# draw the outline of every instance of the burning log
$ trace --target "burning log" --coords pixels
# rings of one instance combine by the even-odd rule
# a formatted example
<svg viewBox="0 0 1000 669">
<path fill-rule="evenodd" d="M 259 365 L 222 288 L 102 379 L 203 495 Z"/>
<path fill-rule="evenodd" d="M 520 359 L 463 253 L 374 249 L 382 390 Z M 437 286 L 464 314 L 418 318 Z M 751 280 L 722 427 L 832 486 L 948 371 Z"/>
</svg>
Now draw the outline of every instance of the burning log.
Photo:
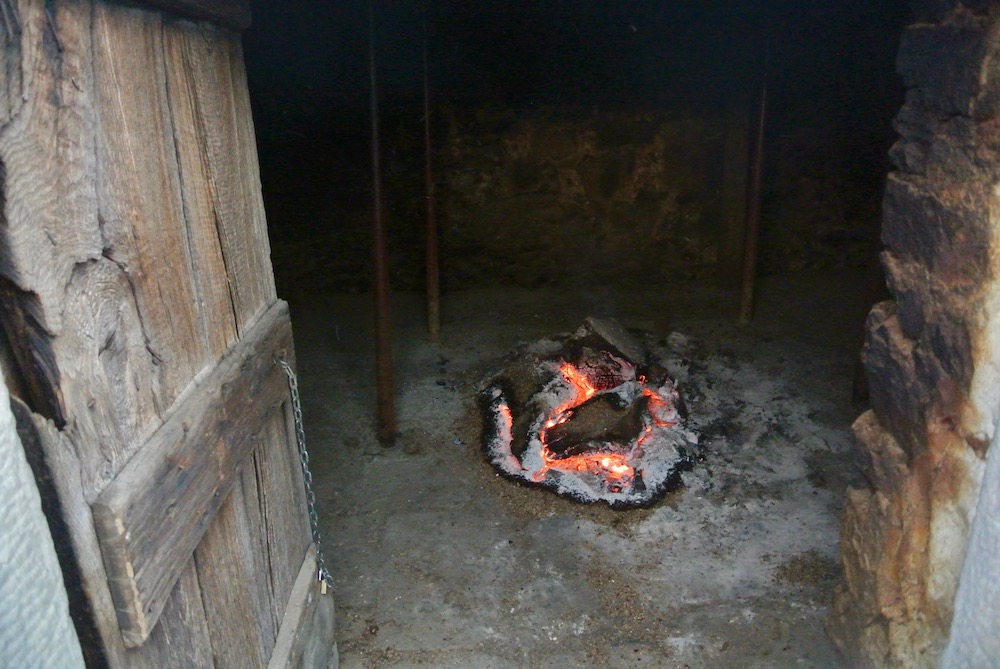
<svg viewBox="0 0 1000 669">
<path fill-rule="evenodd" d="M 550 451 L 558 458 L 579 454 L 591 448 L 592 444 L 604 442 L 623 443 L 638 439 L 643 428 L 644 416 L 648 409 L 648 397 L 640 396 L 632 404 L 622 408 L 619 397 L 612 395 L 600 395 L 589 400 L 569 413 L 567 420 L 554 426 L 546 431 L 546 443 Z"/>
<path fill-rule="evenodd" d="M 678 484 L 680 471 L 691 466 L 689 451 L 697 444 L 697 437 L 681 425 L 686 411 L 663 366 L 652 360 L 650 354 L 615 321 L 590 319 L 572 336 L 558 340 L 545 340 L 519 354 L 503 373 L 490 380 L 482 393 L 487 417 L 486 448 L 491 461 L 501 473 L 517 480 L 546 487 L 584 502 L 603 501 L 615 507 L 648 506 Z"/>
</svg>

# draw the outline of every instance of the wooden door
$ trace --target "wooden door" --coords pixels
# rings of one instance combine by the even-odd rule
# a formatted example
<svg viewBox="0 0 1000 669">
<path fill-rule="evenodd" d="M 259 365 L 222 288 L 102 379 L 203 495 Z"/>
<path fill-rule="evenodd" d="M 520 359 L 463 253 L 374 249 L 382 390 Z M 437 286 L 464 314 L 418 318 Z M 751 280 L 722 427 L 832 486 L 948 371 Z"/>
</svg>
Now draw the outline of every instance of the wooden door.
<svg viewBox="0 0 1000 669">
<path fill-rule="evenodd" d="M 275 295 L 253 130 L 238 28 L 100 0 L 0 0 L 0 173 L 4 198 L 0 234 L 0 283 L 4 337 L 0 350 L 26 446 L 43 466 L 52 502 L 59 502 L 53 530 L 69 554 L 63 556 L 78 626 L 91 664 L 118 667 L 249 667 L 315 665 L 332 645 L 332 601 L 319 593 L 285 378 L 275 359 L 295 360 L 288 309 Z M 177 0 L 167 5 L 201 5 Z"/>
</svg>

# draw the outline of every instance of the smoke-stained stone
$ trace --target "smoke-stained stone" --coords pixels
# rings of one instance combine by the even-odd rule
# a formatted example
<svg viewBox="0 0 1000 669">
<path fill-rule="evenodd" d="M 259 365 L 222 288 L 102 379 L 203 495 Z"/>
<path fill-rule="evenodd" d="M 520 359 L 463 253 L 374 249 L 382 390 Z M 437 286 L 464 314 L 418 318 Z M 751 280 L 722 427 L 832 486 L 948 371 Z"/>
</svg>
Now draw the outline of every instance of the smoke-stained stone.
<svg viewBox="0 0 1000 669">
<path fill-rule="evenodd" d="M 914 21 L 929 23 L 935 23 L 940 21 L 948 11 L 958 4 L 957 0 L 911 0 L 908 4 L 913 15 Z"/>
<path fill-rule="evenodd" d="M 931 272 L 922 263 L 902 261 L 890 252 L 883 252 L 882 259 L 889 287 L 895 298 L 895 313 L 903 335 L 916 344 L 913 356 L 919 377 L 929 354 L 937 361 L 924 374 L 941 380 L 938 368 L 961 387 L 970 387 L 974 372 L 972 337 L 974 332 L 981 330 L 984 324 L 976 306 L 982 304 L 982 286 L 947 281 L 947 275 Z M 988 277 L 990 272 L 986 267 L 981 275 Z"/>
<path fill-rule="evenodd" d="M 922 332 L 926 322 L 925 312 L 927 297 L 924 290 L 929 280 L 929 275 L 925 266 L 919 263 L 906 262 L 900 259 L 891 252 L 886 251 L 881 254 L 882 265 L 885 271 L 887 286 L 896 298 L 895 305 L 900 327 L 905 336 L 912 340 L 917 339 Z"/>
<path fill-rule="evenodd" d="M 935 140 L 933 121 L 937 115 L 910 104 L 905 104 L 892 122 L 893 127 L 900 136 L 890 149 L 890 158 L 894 166 L 902 172 L 924 176 L 927 165 L 927 159 L 931 143 Z"/>
<path fill-rule="evenodd" d="M 934 179 L 978 189 L 977 198 L 987 198 L 990 186 L 1000 178 L 1000 125 L 994 122 L 977 122 L 966 117 L 954 117 L 946 120 L 926 118 L 927 127 L 933 131 L 932 140 L 928 145 L 927 157 L 930 170 L 924 175 Z"/>
<path fill-rule="evenodd" d="M 990 263 L 989 246 L 992 230 L 990 214 L 990 200 L 985 188 L 975 184 L 958 184 L 933 182 L 925 178 L 897 173 L 889 174 L 885 193 L 882 239 L 887 249 L 900 258 L 921 262 L 931 271 L 943 275 L 950 283 L 973 284 L 981 282 Z"/>
<path fill-rule="evenodd" d="M 860 468 L 875 490 L 897 490 L 909 472 L 909 459 L 906 453 L 892 436 L 882 428 L 874 412 L 870 410 L 860 416 L 852 426 L 855 437 L 855 451 L 858 456 Z"/>
<path fill-rule="evenodd" d="M 872 486 L 869 490 L 850 492 L 843 516 L 841 542 L 844 577 L 831 606 L 829 633 L 857 667 L 936 667 L 951 623 L 953 599 L 982 474 L 983 445 L 991 435 L 995 410 L 996 302 L 1000 240 L 996 231 L 1000 169 L 1000 68 L 995 64 L 1000 46 L 1000 5 L 994 2 L 927 2 L 914 3 L 921 21 L 904 34 L 897 65 L 909 88 L 906 103 L 894 123 L 901 136 L 890 155 L 898 171 L 889 175 L 883 204 L 883 263 L 895 302 L 880 302 L 870 313 L 863 357 L 870 387 L 872 410 L 859 417 L 854 426 L 861 467 Z"/>
<path fill-rule="evenodd" d="M 882 423 L 911 457 L 926 445 L 924 413 L 929 398 L 927 389 L 916 376 L 914 355 L 915 343 L 901 332 L 895 303 L 889 301 L 877 304 L 870 313 L 867 326 L 867 338 L 863 353 L 863 358 L 870 388 L 872 407 Z"/>
<path fill-rule="evenodd" d="M 972 338 L 976 334 L 981 336 L 982 324 L 970 322 L 966 313 L 956 304 L 954 309 L 941 308 L 926 328 L 926 340 L 929 348 L 933 355 L 917 355 L 918 373 L 935 382 L 937 389 L 936 398 L 940 407 L 941 400 L 950 399 L 954 392 L 946 389 L 949 383 L 962 388 L 969 388 L 975 371 L 975 365 Z M 943 406 L 945 412 L 954 413 L 953 407 Z M 932 358 L 934 363 L 928 363 Z"/>
<path fill-rule="evenodd" d="M 1000 75 L 993 61 L 999 44 L 997 16 L 974 13 L 963 8 L 950 12 L 942 24 L 919 23 L 910 27 L 903 33 L 897 67 L 908 89 L 907 102 L 946 116 L 959 115 L 980 119 L 992 117 L 997 113 L 1000 100 Z"/>
</svg>

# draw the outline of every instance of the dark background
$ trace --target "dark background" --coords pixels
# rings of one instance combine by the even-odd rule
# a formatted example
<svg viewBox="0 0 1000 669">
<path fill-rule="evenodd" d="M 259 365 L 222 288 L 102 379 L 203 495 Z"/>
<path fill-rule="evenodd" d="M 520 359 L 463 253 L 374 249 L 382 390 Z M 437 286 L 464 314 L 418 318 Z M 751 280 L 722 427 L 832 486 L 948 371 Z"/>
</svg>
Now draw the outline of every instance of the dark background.
<svg viewBox="0 0 1000 669">
<path fill-rule="evenodd" d="M 904 3 L 861 0 L 821 3 L 804 0 L 671 2 L 587 0 L 515 0 L 484 2 L 461 0 L 375 0 L 376 34 L 387 178 L 395 191 L 419 188 L 420 179 L 393 181 L 393 170 L 414 173 L 423 168 L 414 141 L 399 143 L 398 136 L 417 132 L 421 117 L 421 66 L 425 17 L 433 105 L 488 106 L 516 109 L 567 108 L 682 110 L 690 114 L 718 114 L 736 99 L 754 100 L 766 65 L 771 101 L 767 139 L 772 146 L 791 134 L 802 147 L 793 158 L 770 152 L 765 177 L 764 256 L 771 237 L 767 212 L 789 207 L 780 175 L 818 169 L 835 176 L 844 196 L 870 209 L 861 237 L 877 238 L 877 205 L 888 164 L 885 157 L 892 140 L 891 120 L 902 102 L 902 87 L 894 71 L 894 57 L 908 14 Z M 254 3 L 254 22 L 243 38 L 261 162 L 263 186 L 277 267 L 289 242 L 331 231 L 331 243 L 344 247 L 344 268 L 366 282 L 367 261 L 360 257 L 371 188 L 368 105 L 368 6 L 362 1 L 286 0 Z M 413 236 L 404 234 L 396 246 L 412 246 Z M 390 208 L 399 194 L 390 192 Z"/>
</svg>

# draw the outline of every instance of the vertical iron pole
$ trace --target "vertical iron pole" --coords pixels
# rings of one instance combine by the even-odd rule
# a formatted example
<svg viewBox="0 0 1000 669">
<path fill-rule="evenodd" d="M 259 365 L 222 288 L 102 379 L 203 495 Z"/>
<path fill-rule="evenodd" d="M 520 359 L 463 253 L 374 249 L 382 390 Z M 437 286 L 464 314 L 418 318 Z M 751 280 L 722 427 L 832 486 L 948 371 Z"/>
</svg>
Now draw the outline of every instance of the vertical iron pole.
<svg viewBox="0 0 1000 669">
<path fill-rule="evenodd" d="M 436 340 L 440 332 L 440 294 L 438 236 L 435 203 L 435 186 L 433 168 L 433 150 L 432 143 L 430 95 L 429 86 L 427 2 L 423 2 L 423 100 L 425 160 L 426 234 L 426 288 L 428 333 Z"/>
<path fill-rule="evenodd" d="M 380 150 L 378 95 L 376 68 L 376 60 L 374 0 L 368 0 L 369 40 L 370 106 L 373 188 L 372 245 L 373 272 L 374 276 L 376 350 L 375 354 L 377 395 L 377 437 L 385 445 L 391 445 L 396 435 L 396 424 L 392 356 L 392 343 L 391 292 L 389 280 L 384 214 Z"/>
<path fill-rule="evenodd" d="M 760 93 L 759 113 L 750 178 L 750 187 L 748 195 L 747 227 L 744 252 L 739 321 L 748 324 L 752 319 L 754 308 L 754 295 L 759 245 L 763 167 L 763 156 L 767 106 L 767 73 L 769 56 L 765 54 L 764 71 Z"/>
</svg>

